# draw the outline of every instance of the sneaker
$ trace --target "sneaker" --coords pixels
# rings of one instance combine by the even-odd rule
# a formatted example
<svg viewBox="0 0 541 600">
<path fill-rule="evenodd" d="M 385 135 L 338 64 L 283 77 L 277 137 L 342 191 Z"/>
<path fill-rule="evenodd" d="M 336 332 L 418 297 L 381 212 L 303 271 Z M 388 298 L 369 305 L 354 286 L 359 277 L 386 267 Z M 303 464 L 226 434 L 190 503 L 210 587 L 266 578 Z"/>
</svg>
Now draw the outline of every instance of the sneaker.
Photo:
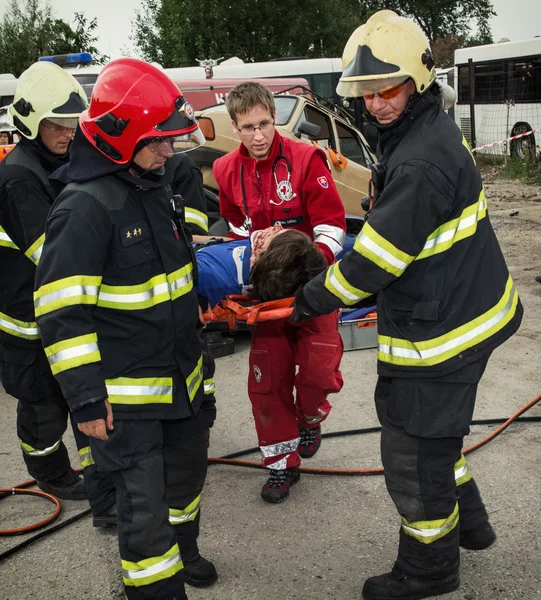
<svg viewBox="0 0 541 600">
<path fill-rule="evenodd" d="M 262 488 L 261 495 L 264 501 L 271 503 L 279 503 L 285 500 L 289 495 L 289 488 L 300 480 L 300 472 L 299 468 L 288 468 L 290 469 L 278 470 L 270 470 L 270 477 Z"/>
<path fill-rule="evenodd" d="M 314 428 L 307 428 L 299 427 L 300 437 L 300 442 L 298 448 L 299 455 L 303 458 L 312 458 L 317 452 L 321 445 L 321 426 L 319 425 Z"/>
<path fill-rule="evenodd" d="M 37 480 L 38 487 L 43 491 L 60 499 L 69 500 L 87 500 L 87 495 L 83 479 L 71 468 L 64 475 L 48 481 Z"/>
<path fill-rule="evenodd" d="M 93 516 L 93 526 L 99 528 L 105 528 L 116 527 L 117 523 L 117 517 L 116 504 L 112 505 L 97 515 Z"/>
<path fill-rule="evenodd" d="M 362 597 L 366 600 L 420 600 L 424 598 L 446 594 L 458 589 L 460 582 L 459 574 L 457 569 L 450 575 L 446 577 L 438 579 L 421 578 L 410 576 L 401 570 L 395 567 L 391 572 L 378 576 L 372 577 L 365 581 L 362 591 Z"/>
<path fill-rule="evenodd" d="M 199 555 L 194 560 L 184 562 L 184 569 L 183 571 L 185 583 L 194 587 L 208 587 L 214 584 L 218 578 L 217 572 L 214 566 L 210 561 Z"/>
<path fill-rule="evenodd" d="M 489 547 L 496 541 L 496 535 L 489 521 L 476 528 L 466 531 L 460 530 L 459 545 L 464 548 L 471 550 L 481 550 Z"/>
</svg>

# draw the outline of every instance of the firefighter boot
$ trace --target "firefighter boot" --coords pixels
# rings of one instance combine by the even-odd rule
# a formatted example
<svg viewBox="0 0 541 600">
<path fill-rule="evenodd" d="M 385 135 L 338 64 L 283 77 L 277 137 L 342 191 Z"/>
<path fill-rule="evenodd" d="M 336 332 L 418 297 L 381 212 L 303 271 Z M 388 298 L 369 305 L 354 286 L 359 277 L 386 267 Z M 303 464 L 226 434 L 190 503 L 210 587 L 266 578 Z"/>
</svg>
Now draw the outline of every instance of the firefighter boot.
<svg viewBox="0 0 541 600">
<path fill-rule="evenodd" d="M 269 503 L 279 503 L 285 500 L 289 495 L 289 488 L 300 480 L 300 471 L 298 467 L 281 470 L 270 470 L 270 477 L 262 488 L 261 495 L 262 499 Z"/>
<path fill-rule="evenodd" d="M 63 475 L 54 479 L 46 481 L 41 480 L 37 480 L 38 487 L 43 491 L 60 499 L 69 500 L 86 500 L 87 496 L 84 481 L 70 466 L 68 471 Z"/>
<path fill-rule="evenodd" d="M 300 442 L 298 448 L 299 455 L 303 458 L 310 458 L 314 456 L 320 448 L 321 442 L 321 426 L 319 425 L 314 428 L 307 428 L 299 427 L 300 437 Z"/>
<path fill-rule="evenodd" d="M 496 535 L 490 523 L 488 521 L 478 527 L 473 529 L 464 531 L 461 528 L 459 542 L 461 547 L 471 550 L 481 550 L 489 547 L 496 541 Z"/>
<path fill-rule="evenodd" d="M 194 587 L 208 587 L 214 584 L 218 578 L 217 572 L 213 564 L 198 553 L 197 557 L 189 561 L 184 561 L 184 571 L 183 569 L 185 583 Z"/>
<path fill-rule="evenodd" d="M 410 576 L 400 569 L 395 566 L 391 572 L 378 576 L 372 577 L 365 581 L 362 591 L 362 595 L 365 600 L 419 600 L 424 598 L 446 594 L 455 590 L 459 587 L 460 583 L 458 568 L 451 574 L 445 577 L 437 579 L 422 578 Z"/>
<path fill-rule="evenodd" d="M 113 505 L 104 510 L 93 517 L 93 526 L 99 528 L 105 528 L 116 527 L 117 521 L 117 517 L 116 504 Z"/>
</svg>

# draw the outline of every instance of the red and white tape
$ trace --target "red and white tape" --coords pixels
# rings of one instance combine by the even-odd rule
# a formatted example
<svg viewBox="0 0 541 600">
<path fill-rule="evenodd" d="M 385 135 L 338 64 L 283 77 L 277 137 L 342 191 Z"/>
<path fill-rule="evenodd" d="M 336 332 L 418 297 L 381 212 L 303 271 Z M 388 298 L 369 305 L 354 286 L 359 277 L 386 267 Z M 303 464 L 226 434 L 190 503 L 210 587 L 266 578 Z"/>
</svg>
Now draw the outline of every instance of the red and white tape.
<svg viewBox="0 0 541 600">
<path fill-rule="evenodd" d="M 541 129 L 535 129 L 524 133 L 516 135 L 506 139 L 488 144 L 478 147 L 473 149 L 472 152 L 476 152 L 480 150 L 496 146 L 497 145 L 503 144 L 513 140 L 528 136 L 534 133 L 540 132 Z"/>
</svg>

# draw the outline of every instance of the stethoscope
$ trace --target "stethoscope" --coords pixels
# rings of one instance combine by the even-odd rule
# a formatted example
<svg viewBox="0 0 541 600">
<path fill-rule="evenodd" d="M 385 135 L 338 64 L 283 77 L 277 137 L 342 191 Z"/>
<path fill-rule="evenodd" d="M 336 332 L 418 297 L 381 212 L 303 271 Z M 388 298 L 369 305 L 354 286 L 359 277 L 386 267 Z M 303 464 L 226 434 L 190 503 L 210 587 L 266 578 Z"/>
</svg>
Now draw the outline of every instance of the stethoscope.
<svg viewBox="0 0 541 600">
<path fill-rule="evenodd" d="M 290 201 L 298 195 L 293 192 L 292 185 L 290 181 L 291 175 L 291 164 L 289 160 L 283 153 L 283 148 L 282 141 L 280 141 L 280 153 L 273 162 L 272 169 L 275 182 L 277 195 L 280 201 L 276 202 L 272 199 L 268 202 L 276 206 L 280 206 L 284 203 Z M 241 189 L 245 218 L 244 222 L 242 226 L 248 232 L 252 227 L 252 221 L 248 214 L 248 210 L 244 184 L 244 164 L 240 165 L 240 177 Z M 285 166 L 287 173 L 287 178 L 279 180 L 276 173 L 277 167 L 281 165 Z"/>
</svg>

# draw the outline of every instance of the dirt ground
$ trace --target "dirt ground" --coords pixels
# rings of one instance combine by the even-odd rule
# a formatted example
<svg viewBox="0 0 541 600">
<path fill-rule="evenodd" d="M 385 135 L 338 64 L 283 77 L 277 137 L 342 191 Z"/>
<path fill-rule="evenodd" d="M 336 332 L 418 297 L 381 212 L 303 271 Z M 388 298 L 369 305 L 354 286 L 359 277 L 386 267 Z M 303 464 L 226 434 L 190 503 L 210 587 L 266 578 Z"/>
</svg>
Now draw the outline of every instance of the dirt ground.
<svg viewBox="0 0 541 600">
<path fill-rule="evenodd" d="M 228 466 L 211 466 L 205 491 L 200 542 L 201 552 L 215 562 L 219 573 L 219 583 L 207 590 L 188 589 L 190 600 L 359 600 L 365 578 L 389 570 L 395 557 L 399 519 L 388 496 L 382 477 L 340 477 L 304 475 L 287 502 L 273 507 L 262 502 L 258 494 L 265 478 L 261 471 Z M 518 422 L 492 442 L 469 457 L 469 465 L 480 487 L 499 540 L 486 552 L 462 552 L 461 589 L 444 597 L 450 600 L 541 600 L 541 547 L 539 507 L 540 492 L 541 424 Z M 534 280 L 541 272 L 541 187 L 500 180 L 496 168 L 483 172 L 489 212 L 526 311 L 520 332 L 494 353 L 479 389 L 475 419 L 507 417 L 540 394 L 541 285 Z M 37 542 L 0 563 L 0 599 L 5 600 L 102 600 L 123 598 L 115 532 L 95 531 L 87 517 Z M 257 445 L 246 387 L 248 336 L 238 335 L 235 355 L 217 359 L 217 375 L 219 416 L 211 437 L 210 456 L 218 456 Z M 324 427 L 325 433 L 377 426 L 372 398 L 375 381 L 375 349 L 347 352 L 343 358 L 344 390 L 332 399 L 334 409 Z M 342 469 L 355 469 L 380 466 L 378 434 L 327 439 L 308 466 Z M 27 479 L 15 432 L 15 400 L 0 392 L 0 487 L 10 487 Z M 40 520 L 52 507 L 33 498 L 9 497 L 0 501 L 0 530 Z M 86 508 L 84 502 L 64 502 L 61 521 Z M 468 445 L 487 436 L 494 428 L 477 424 L 467 440 Z M 0 553 L 25 540 L 26 536 L 0 538 Z M 76 459 L 71 436 L 66 435 L 71 455 Z M 541 417 L 539 404 L 527 414 Z"/>
</svg>

